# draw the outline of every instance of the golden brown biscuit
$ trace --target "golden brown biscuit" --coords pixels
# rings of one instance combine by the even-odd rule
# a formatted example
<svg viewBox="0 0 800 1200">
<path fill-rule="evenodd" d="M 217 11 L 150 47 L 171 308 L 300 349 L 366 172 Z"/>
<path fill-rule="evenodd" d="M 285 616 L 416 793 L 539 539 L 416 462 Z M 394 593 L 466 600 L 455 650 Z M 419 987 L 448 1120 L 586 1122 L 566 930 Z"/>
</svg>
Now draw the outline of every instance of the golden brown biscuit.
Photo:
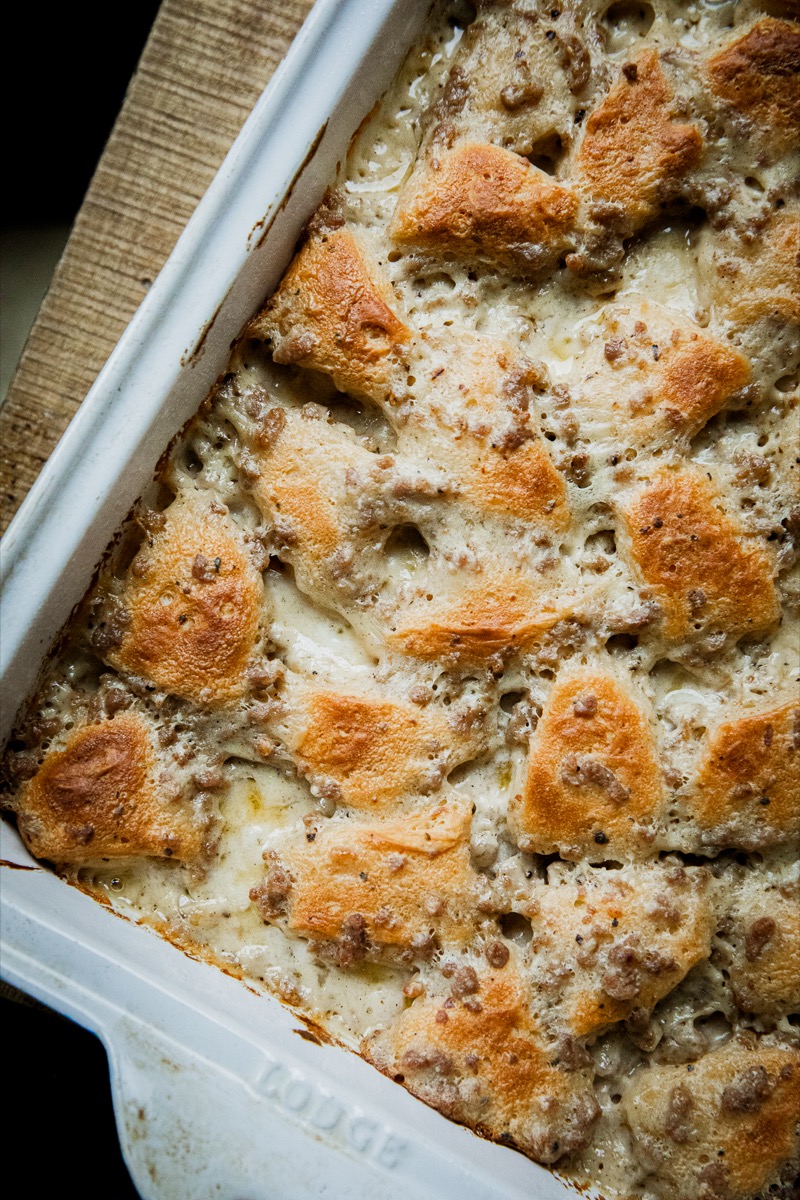
<svg viewBox="0 0 800 1200">
<path fill-rule="evenodd" d="M 425 659 L 439 658 L 466 663 L 479 663 L 496 656 L 503 658 L 518 653 L 569 613 L 567 603 L 560 612 L 554 608 L 544 581 L 520 571 L 511 571 L 499 564 L 487 564 L 487 571 L 476 579 L 465 579 L 462 585 L 439 596 L 428 593 L 413 600 L 398 616 L 388 638 L 389 643 L 406 654 Z"/>
<path fill-rule="evenodd" d="M 800 27 L 793 22 L 766 17 L 755 23 L 745 35 L 734 37 L 723 50 L 709 59 L 706 70 L 714 93 L 733 108 L 750 119 L 776 148 L 787 149 L 796 142 L 800 125 Z"/>
<path fill-rule="evenodd" d="M 709 839 L 722 846 L 757 848 L 800 835 L 800 705 L 790 702 L 779 707 L 749 714 L 720 724 L 710 738 L 688 790 L 687 807 L 700 829 L 708 832 Z"/>
<path fill-rule="evenodd" d="M 709 297 L 735 329 L 743 330 L 756 321 L 767 320 L 796 327 L 800 322 L 800 216 L 796 207 L 787 205 L 770 213 L 755 238 L 742 239 L 735 229 L 702 230 L 700 241 L 702 260 L 708 263 Z"/>
<path fill-rule="evenodd" d="M 568 189 L 518 155 L 497 146 L 465 142 L 442 154 L 437 166 L 427 161 L 412 176 L 400 197 L 390 232 L 397 242 L 471 259 L 481 257 L 524 272 L 540 270 L 567 248 L 578 209 L 578 198 Z"/>
<path fill-rule="evenodd" d="M 662 470 L 620 511 L 628 539 L 627 552 L 635 569 L 653 592 L 664 612 L 663 635 L 673 641 L 691 638 L 701 631 L 720 631 L 730 634 L 755 633 L 770 627 L 778 617 L 779 608 L 769 560 L 753 539 L 748 539 L 736 520 L 722 509 L 715 490 L 700 470 L 685 468 L 677 471 Z"/>
<path fill-rule="evenodd" d="M 320 413 L 312 417 L 301 412 L 276 408 L 267 413 L 254 453 L 259 473 L 252 486 L 253 497 L 274 526 L 276 545 L 288 559 L 311 576 L 318 573 L 321 565 L 343 547 L 355 532 L 355 507 L 354 488 L 348 484 L 348 472 L 356 472 L 360 482 L 375 486 L 369 475 L 376 458 L 356 442 L 348 428 L 328 422 Z"/>
<path fill-rule="evenodd" d="M 540 369 L 517 351 L 509 341 L 461 330 L 437 336 L 428 334 L 420 341 L 414 365 L 413 409 L 401 434 L 401 450 L 411 455 L 423 456 L 446 472 L 451 495 L 486 514 L 565 530 L 570 519 L 565 482 L 553 463 L 530 418 L 544 381 Z M 454 338 L 459 346 L 458 356 L 449 352 Z"/>
<path fill-rule="evenodd" d="M 686 1200 L 706 1200 L 711 1196 L 726 1200 L 749 1200 L 780 1181 L 782 1167 L 789 1178 L 798 1153 L 797 1117 L 800 1110 L 800 1060 L 797 1051 L 760 1042 L 752 1035 L 733 1040 L 696 1062 L 678 1066 L 649 1067 L 637 1073 L 623 1099 L 623 1110 L 641 1158 L 655 1174 Z"/>
<path fill-rule="evenodd" d="M 139 715 L 126 712 L 102 723 L 86 725 L 71 734 L 64 748 L 52 750 L 33 779 L 25 785 L 20 799 L 19 828 L 32 854 L 59 862 L 81 862 L 89 859 L 135 855 L 185 859 L 196 858 L 202 850 L 204 827 L 186 802 L 169 799 L 159 775 L 157 758 L 149 726 Z"/>
<path fill-rule="evenodd" d="M 524 789 L 509 804 L 509 822 L 520 845 L 527 851 L 600 861 L 649 855 L 664 794 L 652 729 L 643 705 L 611 675 L 598 672 L 581 672 L 556 682 L 532 738 Z"/>
<path fill-rule="evenodd" d="M 585 1145 L 600 1111 L 584 1074 L 552 1066 L 530 1012 L 526 990 L 514 957 L 502 970 L 477 972 L 474 967 L 459 966 L 453 971 L 451 993 L 447 995 L 445 981 L 432 981 L 428 994 L 422 993 L 387 1030 L 368 1040 L 364 1051 L 381 1070 L 404 1081 L 409 1090 L 451 1117 L 471 1126 L 484 1135 L 514 1144 L 539 1161 L 552 1162 Z"/>
<path fill-rule="evenodd" d="M 529 909 L 532 931 L 529 953 L 531 979 L 543 1021 L 554 1030 L 565 1026 L 576 1037 L 594 1036 L 635 1013 L 639 1021 L 686 976 L 690 969 L 708 957 L 710 949 L 711 917 L 707 894 L 708 873 L 701 869 L 655 864 L 610 872 L 582 868 L 574 883 L 567 879 L 538 888 Z"/>
<path fill-rule="evenodd" d="M 162 527 L 153 532 L 130 569 L 122 589 L 116 619 L 121 626 L 118 638 L 104 656 L 120 670 L 152 680 L 159 688 L 185 698 L 212 705 L 233 700 L 245 690 L 244 670 L 256 646 L 262 613 L 263 582 L 248 553 L 236 525 L 210 496 L 186 493 L 178 497 L 164 514 Z"/>
<path fill-rule="evenodd" d="M 704 142 L 696 125 L 681 122 L 674 104 L 673 91 L 660 66 L 658 54 L 653 48 L 641 52 L 623 70 L 622 76 L 586 121 L 586 132 L 576 158 L 575 181 L 593 197 L 618 205 L 632 229 L 639 228 L 657 215 L 662 204 L 675 196 L 684 177 L 700 160 Z"/>
<path fill-rule="evenodd" d="M 742 1013 L 755 1014 L 763 1027 L 771 1028 L 791 1014 L 800 1013 L 800 907 L 797 884 L 779 879 L 773 884 L 771 877 L 750 871 L 738 882 L 731 899 L 723 906 L 721 916 L 721 937 L 718 944 L 717 957 L 727 974 L 735 1002 Z"/>
<path fill-rule="evenodd" d="M 483 744 L 480 719 L 470 723 L 458 721 L 458 708 L 449 722 L 441 708 L 402 703 L 371 695 L 332 691 L 316 691 L 306 688 L 290 695 L 289 711 L 279 727 L 302 772 L 330 799 L 355 808 L 387 809 L 406 796 L 436 790 L 447 772 L 479 752 Z"/>
<path fill-rule="evenodd" d="M 603 416 L 620 436 L 638 446 L 658 439 L 672 446 L 677 433 L 691 438 L 751 379 L 748 362 L 738 351 L 706 333 L 678 313 L 641 297 L 633 296 L 624 303 L 604 308 L 597 325 L 587 329 L 581 383 L 576 392 L 576 401 L 587 417 Z"/>
<path fill-rule="evenodd" d="M 291 933 L 318 942 L 322 953 L 343 967 L 388 954 L 406 959 L 430 957 L 437 943 L 460 946 L 474 936 L 481 885 L 469 862 L 470 807 L 452 800 L 430 808 L 411 811 L 380 821 L 369 822 L 338 818 L 308 828 L 306 839 L 266 855 L 268 867 L 264 882 L 250 893 L 265 920 L 284 920 Z"/>
<path fill-rule="evenodd" d="M 358 238 L 344 228 L 313 235 L 297 255 L 274 296 L 247 329 L 250 336 L 270 341 L 276 363 L 294 363 L 329 374 L 339 390 L 381 399 L 394 382 L 405 344 L 410 340 L 410 332 L 395 313 L 391 294 Z"/>
</svg>

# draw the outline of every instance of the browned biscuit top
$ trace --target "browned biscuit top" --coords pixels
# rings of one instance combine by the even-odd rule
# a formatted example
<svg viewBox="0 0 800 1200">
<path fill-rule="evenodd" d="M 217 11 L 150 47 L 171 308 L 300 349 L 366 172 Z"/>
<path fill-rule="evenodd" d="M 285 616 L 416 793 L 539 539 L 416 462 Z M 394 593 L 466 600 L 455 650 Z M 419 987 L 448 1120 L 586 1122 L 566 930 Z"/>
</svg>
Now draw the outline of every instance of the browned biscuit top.
<svg viewBox="0 0 800 1200">
<path fill-rule="evenodd" d="M 163 516 L 161 524 L 138 555 L 124 583 L 120 599 L 124 617 L 119 641 L 107 651 L 107 659 L 121 670 L 153 680 L 161 689 L 208 705 L 227 701 L 244 691 L 244 670 L 255 648 L 262 613 L 263 584 L 234 523 L 210 497 L 187 494 L 176 500 Z"/>
<path fill-rule="evenodd" d="M 664 634 L 671 639 L 691 638 L 696 630 L 717 630 L 729 633 L 756 632 L 769 627 L 778 617 L 779 607 L 770 564 L 765 552 L 751 539 L 747 539 L 737 521 L 724 510 L 715 491 L 702 472 L 692 467 L 676 471 L 662 470 L 622 510 L 632 561 L 664 609 Z"/>
<path fill-rule="evenodd" d="M 675 108 L 673 91 L 660 65 L 658 53 L 650 48 L 634 58 L 600 104 L 586 119 L 586 132 L 576 159 L 576 180 L 592 196 L 618 205 L 634 229 L 638 228 L 657 215 L 661 203 L 672 198 L 686 173 L 700 161 L 704 141 L 697 126 L 681 121 Z"/>
<path fill-rule="evenodd" d="M 123 713 L 108 721 L 84 726 L 72 734 L 63 749 L 51 750 L 35 777 L 26 785 L 21 801 L 20 827 L 32 854 L 59 862 L 80 862 L 88 859 L 135 855 L 187 859 L 197 857 L 203 847 L 203 822 L 195 817 L 190 806 L 178 797 L 170 799 L 167 787 L 160 779 L 151 732 L 144 720 L 134 713 Z"/>
<path fill-rule="evenodd" d="M 654 825 L 664 796 L 651 724 L 641 704 L 610 675 L 582 672 L 556 683 L 532 739 L 524 790 L 510 805 L 510 818 L 518 840 L 526 849 L 545 854 L 557 851 L 569 858 L 587 857 L 598 861 L 649 855 Z"/>
</svg>

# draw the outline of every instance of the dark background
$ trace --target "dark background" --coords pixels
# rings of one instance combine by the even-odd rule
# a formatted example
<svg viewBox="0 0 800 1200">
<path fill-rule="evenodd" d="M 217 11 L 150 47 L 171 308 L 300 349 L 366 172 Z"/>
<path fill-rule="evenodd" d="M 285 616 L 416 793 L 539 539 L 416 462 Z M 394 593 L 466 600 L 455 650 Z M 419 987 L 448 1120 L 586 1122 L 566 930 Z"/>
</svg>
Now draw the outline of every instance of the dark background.
<svg viewBox="0 0 800 1200">
<path fill-rule="evenodd" d="M 4 58 L 4 146 L 3 227 L 73 221 L 115 119 L 159 7 L 158 0 L 135 0 L 134 4 L 115 6 L 104 11 L 114 16 L 98 19 L 93 6 L 69 5 L 32 9 L 23 42 L 9 33 Z"/>
<path fill-rule="evenodd" d="M 139 0 L 102 11 L 83 4 L 32 9 L 23 40 L 9 33 L 3 67 L 4 154 L 2 224 L 3 243 L 23 235 L 33 254 L 54 227 L 70 225 L 73 221 L 114 122 L 159 7 L 158 0 Z M 2 1127 L 7 1147 L 24 1153 L 25 1193 L 30 1196 L 62 1196 L 70 1181 L 105 1200 L 139 1200 L 119 1151 L 111 1102 L 107 1061 L 101 1042 L 86 1030 L 1 985 L 0 998 L 5 1067 Z M 26 269 L 14 258 L 14 270 Z"/>
</svg>

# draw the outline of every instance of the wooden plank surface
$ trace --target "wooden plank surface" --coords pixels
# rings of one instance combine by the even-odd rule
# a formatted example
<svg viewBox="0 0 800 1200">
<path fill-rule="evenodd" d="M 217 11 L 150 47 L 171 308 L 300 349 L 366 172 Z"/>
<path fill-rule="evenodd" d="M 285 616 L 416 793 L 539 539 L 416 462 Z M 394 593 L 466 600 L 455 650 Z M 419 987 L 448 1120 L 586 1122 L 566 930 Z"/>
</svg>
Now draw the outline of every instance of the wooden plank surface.
<svg viewBox="0 0 800 1200">
<path fill-rule="evenodd" d="M 5 529 L 167 257 L 251 109 L 311 7 L 312 0 L 164 0 L 137 69 L 51 285 L 40 311 L 0 415 L 0 531 Z"/>
</svg>

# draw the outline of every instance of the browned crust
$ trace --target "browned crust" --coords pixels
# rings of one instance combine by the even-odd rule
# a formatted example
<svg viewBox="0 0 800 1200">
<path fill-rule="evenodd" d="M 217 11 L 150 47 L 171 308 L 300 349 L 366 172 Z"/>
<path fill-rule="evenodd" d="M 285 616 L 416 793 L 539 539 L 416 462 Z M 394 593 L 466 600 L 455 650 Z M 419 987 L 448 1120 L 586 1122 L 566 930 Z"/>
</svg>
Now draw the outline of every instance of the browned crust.
<svg viewBox="0 0 800 1200">
<path fill-rule="evenodd" d="M 664 611 L 663 633 L 675 642 L 693 636 L 700 629 L 716 629 L 731 633 L 755 632 L 772 626 L 780 612 L 770 563 L 760 547 L 747 539 L 738 523 L 720 508 L 716 492 L 701 472 L 689 468 L 676 471 L 661 470 L 622 511 L 632 561 L 647 584 L 652 588 Z"/>
<path fill-rule="evenodd" d="M 731 988 L 740 1011 L 757 1014 L 773 1025 L 786 1015 L 800 1011 L 800 907 L 795 896 L 783 897 L 777 889 L 761 888 L 754 901 L 743 905 L 738 912 L 732 928 L 732 940 L 736 943 L 733 955 L 727 964 Z M 753 937 L 752 930 L 760 931 L 767 930 L 767 937 Z"/>
<path fill-rule="evenodd" d="M 570 522 L 566 485 L 562 476 L 553 463 L 547 451 L 538 439 L 530 439 L 518 447 L 504 450 L 492 445 L 475 448 L 471 471 L 462 492 L 472 498 L 485 510 L 536 524 L 544 522 L 554 528 L 567 529 Z"/>
<path fill-rule="evenodd" d="M 189 859 L 198 856 L 202 847 L 202 830 L 181 802 L 165 803 L 157 777 L 155 754 L 147 724 L 135 714 L 127 713 L 105 722 L 85 726 L 74 733 L 63 749 L 50 752 L 35 777 L 23 788 L 18 819 L 20 831 L 33 855 L 59 862 L 79 862 L 94 858 L 136 855 Z"/>
<path fill-rule="evenodd" d="M 442 156 L 437 168 L 426 159 L 403 190 L 390 231 L 395 241 L 467 257 L 484 256 L 497 263 L 526 270 L 538 270 L 568 246 L 568 236 L 577 215 L 578 201 L 573 193 L 513 152 L 491 145 L 464 142 Z"/>
<path fill-rule="evenodd" d="M 319 692 L 309 696 L 298 715 L 289 719 L 289 741 L 304 773 L 334 785 L 340 802 L 357 808 L 370 809 L 389 807 L 406 795 L 433 790 L 441 781 L 445 768 L 449 770 L 478 750 L 478 740 L 473 734 L 461 732 L 449 726 L 443 715 L 431 706 L 424 707 L 338 692 Z"/>
<path fill-rule="evenodd" d="M 673 92 L 662 70 L 656 50 L 645 50 L 633 60 L 633 69 L 626 71 L 586 121 L 586 132 L 576 159 L 576 179 L 592 196 L 619 205 L 635 229 L 657 215 L 661 204 L 675 196 L 682 179 L 699 161 L 704 145 L 697 126 L 680 122 L 676 117 Z"/>
<path fill-rule="evenodd" d="M 751 371 L 746 360 L 736 351 L 711 338 L 697 335 L 667 357 L 659 376 L 654 398 L 655 404 L 664 411 L 677 414 L 674 424 L 679 425 L 691 433 L 699 431 L 712 416 L 719 412 L 729 398 L 747 384 Z"/>
<path fill-rule="evenodd" d="M 663 792 L 652 732 L 645 712 L 614 678 L 597 672 L 577 675 L 555 684 L 532 739 L 527 775 L 522 795 L 515 796 L 509 807 L 510 820 L 520 843 L 531 852 L 549 854 L 557 851 L 570 858 L 588 857 L 598 861 L 649 853 L 649 828 L 659 813 Z M 582 778 L 581 756 L 585 756 L 612 772 L 618 786 L 610 788 Z M 590 715 L 577 715 L 586 708 L 593 709 Z M 574 755 L 578 762 L 570 769 Z"/>
<path fill-rule="evenodd" d="M 382 1069 L 400 1075 L 409 1089 L 450 1117 L 469 1123 L 492 1138 L 504 1137 L 538 1160 L 551 1163 L 576 1144 L 585 1144 L 599 1111 L 581 1073 L 569 1074 L 551 1065 L 532 1019 L 526 989 L 514 958 L 504 969 L 476 974 L 476 992 L 465 1000 L 422 994 L 394 1023 L 388 1034 L 365 1045 L 365 1054 Z M 460 1091 L 449 1084 L 449 1077 L 471 1082 L 471 1088 Z"/>
<path fill-rule="evenodd" d="M 200 498 L 184 496 L 166 511 L 164 527 L 139 554 L 140 573 L 129 571 L 121 599 L 130 617 L 119 647 L 108 652 L 108 660 L 121 670 L 149 678 L 161 688 L 182 697 L 210 704 L 229 701 L 244 691 L 244 669 L 256 645 L 263 600 L 263 584 L 231 519 Z M 198 555 L 206 567 L 198 571 Z"/>
<path fill-rule="evenodd" d="M 630 303 L 609 306 L 602 314 L 602 324 L 588 346 L 587 358 L 590 367 L 579 393 L 580 402 L 587 410 L 604 409 L 615 419 L 625 422 L 629 437 L 648 442 L 655 438 L 674 439 L 675 434 L 692 437 L 747 384 L 752 376 L 748 362 L 735 348 L 707 335 L 675 311 L 640 297 L 632 297 Z"/>
<path fill-rule="evenodd" d="M 461 945 L 474 936 L 478 880 L 469 863 L 470 807 L 452 802 L 435 808 L 398 815 L 380 822 L 339 821 L 322 825 L 313 840 L 281 853 L 292 877 L 287 916 L 288 926 L 297 935 L 319 941 L 339 939 L 354 916 L 359 919 L 370 947 L 407 948 L 430 954 L 433 936 L 447 944 Z"/>
<path fill-rule="evenodd" d="M 779 1168 L 798 1154 L 797 1116 L 800 1111 L 800 1059 L 795 1050 L 759 1044 L 752 1040 L 734 1040 L 690 1065 L 657 1067 L 641 1072 L 624 1099 L 625 1112 L 640 1152 L 679 1193 L 689 1185 L 692 1195 L 700 1194 L 698 1177 L 705 1163 L 717 1166 L 718 1191 L 729 1200 L 748 1200 L 777 1180 Z M 752 1070 L 764 1070 L 766 1095 L 750 1109 L 735 1111 L 725 1099 L 726 1090 Z M 682 1084 L 691 1098 L 689 1133 L 683 1141 L 674 1140 L 667 1132 L 669 1104 L 674 1087 Z"/>
<path fill-rule="evenodd" d="M 285 541 L 288 559 L 303 561 L 313 572 L 342 546 L 348 534 L 348 492 L 345 479 L 349 468 L 372 467 L 373 457 L 336 427 L 323 420 L 308 419 L 297 412 L 274 409 L 267 415 L 271 437 L 253 449 L 260 472 L 253 484 L 253 494 L 261 510 L 270 517 L 276 529 L 278 541 Z"/>
<path fill-rule="evenodd" d="M 546 979 L 553 962 L 565 967 L 563 989 L 549 1016 L 558 1025 L 565 1025 L 577 1036 L 595 1035 L 613 1024 L 628 1018 L 635 1009 L 649 1011 L 683 979 L 691 968 L 708 957 L 710 949 L 711 917 L 704 879 L 687 877 L 668 885 L 661 868 L 618 876 L 604 870 L 577 883 L 543 887 L 533 923 L 532 961 Z"/>
<path fill-rule="evenodd" d="M 276 363 L 294 363 L 328 373 L 340 390 L 382 399 L 394 380 L 401 352 L 411 333 L 393 310 L 391 293 L 357 237 L 342 229 L 312 236 L 295 258 L 276 293 L 248 328 L 248 335 L 270 341 Z"/>
<path fill-rule="evenodd" d="M 739 845 L 751 835 L 754 843 L 800 834 L 800 705 L 790 702 L 779 707 L 738 718 L 720 725 L 711 737 L 699 766 L 690 794 L 691 810 L 700 826 L 709 829 L 733 823 L 732 844 Z"/>
<path fill-rule="evenodd" d="M 413 605 L 408 620 L 398 623 L 388 640 L 407 654 L 426 659 L 451 657 L 466 662 L 481 662 L 495 655 L 505 655 L 519 651 L 557 622 L 563 614 L 549 607 L 542 591 L 537 591 L 520 575 L 502 571 L 477 585 L 466 586 L 462 595 L 437 601 L 432 595 L 429 601 L 418 601 Z"/>
<path fill-rule="evenodd" d="M 415 364 L 417 404 L 409 429 L 422 451 L 433 454 L 454 482 L 455 494 L 489 514 L 565 529 L 569 526 L 570 516 L 565 483 L 531 423 L 531 409 L 542 386 L 542 371 L 507 341 L 461 329 L 456 334 L 460 354 L 451 355 L 452 339 L 425 335 L 421 349 L 433 348 L 435 366 L 423 360 Z"/>
<path fill-rule="evenodd" d="M 773 213 L 757 239 L 746 243 L 734 234 L 723 232 L 713 236 L 716 244 L 712 241 L 715 275 L 714 300 L 738 330 L 745 330 L 753 323 L 761 319 L 800 324 L 800 219 L 796 209 L 786 208 Z"/>
<path fill-rule="evenodd" d="M 797 140 L 800 127 L 800 27 L 794 22 L 766 17 L 755 23 L 746 34 L 731 41 L 722 51 L 711 58 L 706 67 L 712 90 L 717 96 L 739 112 L 751 118 L 777 147 L 787 147 Z"/>
</svg>

